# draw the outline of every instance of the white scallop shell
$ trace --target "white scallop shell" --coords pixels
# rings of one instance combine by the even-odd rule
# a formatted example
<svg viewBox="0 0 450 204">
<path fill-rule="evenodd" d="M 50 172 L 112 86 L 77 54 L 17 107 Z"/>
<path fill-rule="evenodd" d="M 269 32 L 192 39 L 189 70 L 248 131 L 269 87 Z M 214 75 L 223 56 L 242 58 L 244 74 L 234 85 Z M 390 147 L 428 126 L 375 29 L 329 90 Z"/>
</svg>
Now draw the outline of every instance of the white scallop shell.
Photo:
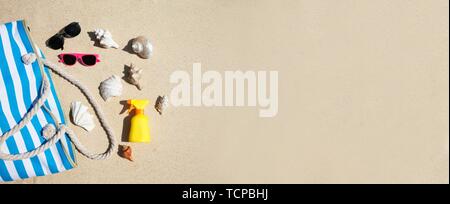
<svg viewBox="0 0 450 204">
<path fill-rule="evenodd" d="M 99 89 L 100 89 L 100 93 L 103 99 L 106 101 L 111 97 L 116 97 L 121 95 L 122 94 L 123 86 L 120 78 L 116 75 L 112 75 L 112 76 L 102 82 L 101 83 Z"/>
<path fill-rule="evenodd" d="M 99 43 L 101 47 L 106 48 L 119 48 L 119 45 L 112 39 L 112 35 L 108 30 L 102 29 L 95 29 L 94 32 L 95 35 L 97 40 L 99 40 Z"/>
<path fill-rule="evenodd" d="M 147 59 L 151 57 L 153 51 L 153 47 L 149 39 L 143 36 L 139 36 L 135 38 L 134 38 L 131 45 L 133 51 L 138 54 L 141 58 Z"/>
<path fill-rule="evenodd" d="M 88 111 L 88 107 L 83 105 L 80 101 L 75 101 L 71 103 L 71 116 L 72 122 L 76 125 L 81 127 L 88 131 L 91 131 L 95 126 L 95 124 L 93 120 L 93 115 L 91 115 Z"/>
</svg>

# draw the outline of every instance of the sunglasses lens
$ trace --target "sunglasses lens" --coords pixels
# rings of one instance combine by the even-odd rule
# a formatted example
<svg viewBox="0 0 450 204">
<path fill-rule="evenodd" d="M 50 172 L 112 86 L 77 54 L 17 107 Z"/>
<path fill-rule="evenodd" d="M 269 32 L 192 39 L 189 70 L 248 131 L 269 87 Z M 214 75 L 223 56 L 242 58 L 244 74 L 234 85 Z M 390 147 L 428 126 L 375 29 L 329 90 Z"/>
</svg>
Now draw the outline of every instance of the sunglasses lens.
<svg viewBox="0 0 450 204">
<path fill-rule="evenodd" d="M 59 49 L 63 49 L 64 41 L 64 37 L 61 35 L 57 35 L 59 34 L 52 36 L 47 42 L 47 46 L 55 50 Z"/>
<path fill-rule="evenodd" d="M 64 55 L 63 58 L 63 63 L 67 65 L 74 65 L 76 62 L 77 58 L 75 56 L 71 55 Z"/>
<path fill-rule="evenodd" d="M 73 22 L 71 23 L 64 28 L 64 37 L 71 38 L 76 36 L 81 32 L 81 28 L 78 22 Z"/>
<path fill-rule="evenodd" d="M 92 55 L 84 55 L 82 58 L 83 63 L 86 65 L 91 66 L 96 64 L 97 60 L 96 56 Z"/>
</svg>

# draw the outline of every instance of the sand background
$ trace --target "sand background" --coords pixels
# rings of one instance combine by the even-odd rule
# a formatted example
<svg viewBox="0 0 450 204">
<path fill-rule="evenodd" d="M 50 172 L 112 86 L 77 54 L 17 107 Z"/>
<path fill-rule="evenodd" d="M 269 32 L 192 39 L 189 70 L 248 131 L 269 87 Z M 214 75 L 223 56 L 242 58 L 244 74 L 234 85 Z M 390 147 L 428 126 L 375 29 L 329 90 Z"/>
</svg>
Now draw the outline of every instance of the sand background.
<svg viewBox="0 0 450 204">
<path fill-rule="evenodd" d="M 91 52 L 102 54 L 102 62 L 92 69 L 79 65 L 65 69 L 78 78 L 95 93 L 100 82 L 113 74 L 121 74 L 125 64 L 133 63 L 144 69 L 144 89 L 140 92 L 133 86 L 124 83 L 125 94 L 106 103 L 96 94 L 119 138 L 126 114 L 119 114 L 122 108 L 118 101 L 130 98 L 147 98 L 154 101 L 158 95 L 168 94 L 174 85 L 169 83 L 169 76 L 175 70 L 185 70 L 191 72 L 193 63 L 200 62 L 203 70 L 279 70 L 279 112 L 275 118 L 259 118 L 257 107 L 208 108 L 204 107 L 176 108 L 172 107 L 160 117 L 152 107 L 145 111 L 151 118 L 153 140 L 151 144 L 132 144 L 136 162 L 129 162 L 115 155 L 107 161 L 90 161 L 79 155 L 79 165 L 76 169 L 56 175 L 15 182 L 20 183 L 449 183 L 449 97 L 448 93 L 449 59 L 449 2 L 445 0 L 341 0 L 268 1 L 206 0 L 190 1 L 128 0 L 94 1 L 0 0 L 0 23 L 27 18 L 34 39 L 49 59 L 56 61 L 58 52 L 45 47 L 45 40 L 72 21 L 79 21 L 84 31 L 75 38 L 66 40 L 65 52 Z M 151 37 L 155 50 L 152 60 L 143 60 L 122 50 L 130 39 L 139 35 Z M 97 28 L 105 28 L 110 30 L 122 49 L 110 50 L 94 47 L 87 32 Z M 60 78 L 53 76 L 66 116 L 72 100 L 86 101 L 78 91 Z M 82 141 L 92 149 L 100 151 L 106 147 L 106 137 L 98 127 L 89 135 L 79 128 L 75 129 Z"/>
</svg>

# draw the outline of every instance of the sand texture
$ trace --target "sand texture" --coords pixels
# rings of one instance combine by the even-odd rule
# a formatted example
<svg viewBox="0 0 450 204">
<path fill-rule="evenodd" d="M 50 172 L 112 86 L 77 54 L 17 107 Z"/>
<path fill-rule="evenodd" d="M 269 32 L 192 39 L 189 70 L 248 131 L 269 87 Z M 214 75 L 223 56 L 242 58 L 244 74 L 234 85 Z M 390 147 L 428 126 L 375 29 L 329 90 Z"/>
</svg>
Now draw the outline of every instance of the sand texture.
<svg viewBox="0 0 450 204">
<path fill-rule="evenodd" d="M 449 177 L 449 77 L 449 2 L 445 0 L 342 0 L 244 1 L 200 0 L 196 1 L 124 0 L 87 0 L 65 1 L 37 0 L 0 0 L 0 23 L 23 19 L 28 20 L 33 38 L 49 59 L 56 62 L 59 52 L 46 47 L 45 41 L 68 23 L 78 20 L 83 30 L 79 36 L 66 40 L 64 52 L 100 53 L 102 62 L 91 68 L 76 65 L 65 69 L 84 83 L 95 94 L 120 140 L 127 114 L 120 114 L 123 108 L 119 101 L 134 98 L 146 98 L 154 102 L 159 95 L 169 94 L 174 86 L 168 79 L 174 70 L 192 71 L 193 63 L 202 63 L 202 71 L 215 70 L 221 72 L 228 70 L 275 70 L 279 72 L 279 112 L 274 118 L 258 118 L 258 107 L 171 107 L 161 116 L 150 106 L 145 112 L 151 118 L 152 140 L 151 144 L 132 144 L 135 161 L 130 162 L 115 155 L 104 161 L 92 161 L 78 155 L 79 165 L 76 169 L 56 175 L 25 180 L 16 183 L 449 183 Z M 125 66 L 131 63 L 144 70 L 142 82 L 144 88 L 140 92 L 135 86 L 124 83 L 124 94 L 107 102 L 103 101 L 98 93 L 99 83 L 113 74 L 122 75 Z M 125 48 L 129 40 L 139 35 L 148 36 L 154 45 L 154 54 L 151 60 L 144 60 L 132 54 Z M 62 105 L 68 118 L 70 103 L 76 99 L 88 104 L 79 91 L 57 76 L 53 76 Z M 102 152 L 106 146 L 106 137 L 96 120 L 97 127 L 88 135 L 82 128 L 73 128 L 87 147 Z M 88 33 L 96 28 L 109 29 L 121 49 L 103 49 L 95 46 Z"/>
</svg>

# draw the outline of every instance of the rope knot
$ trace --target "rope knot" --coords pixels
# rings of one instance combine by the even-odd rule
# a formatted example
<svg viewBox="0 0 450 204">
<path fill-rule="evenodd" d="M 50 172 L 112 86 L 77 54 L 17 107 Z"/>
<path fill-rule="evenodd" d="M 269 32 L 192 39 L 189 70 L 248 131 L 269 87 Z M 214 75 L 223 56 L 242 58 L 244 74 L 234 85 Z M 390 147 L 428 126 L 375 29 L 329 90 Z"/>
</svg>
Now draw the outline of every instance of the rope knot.
<svg viewBox="0 0 450 204">
<path fill-rule="evenodd" d="M 35 62 L 37 58 L 35 54 L 33 53 L 29 53 L 24 55 L 21 57 L 23 63 L 27 65 L 28 65 L 34 62 L 34 60 Z"/>
<path fill-rule="evenodd" d="M 46 125 L 45 125 L 42 130 L 42 136 L 47 140 L 51 139 L 55 134 L 56 133 L 56 129 L 54 125 L 50 123 Z"/>
</svg>

